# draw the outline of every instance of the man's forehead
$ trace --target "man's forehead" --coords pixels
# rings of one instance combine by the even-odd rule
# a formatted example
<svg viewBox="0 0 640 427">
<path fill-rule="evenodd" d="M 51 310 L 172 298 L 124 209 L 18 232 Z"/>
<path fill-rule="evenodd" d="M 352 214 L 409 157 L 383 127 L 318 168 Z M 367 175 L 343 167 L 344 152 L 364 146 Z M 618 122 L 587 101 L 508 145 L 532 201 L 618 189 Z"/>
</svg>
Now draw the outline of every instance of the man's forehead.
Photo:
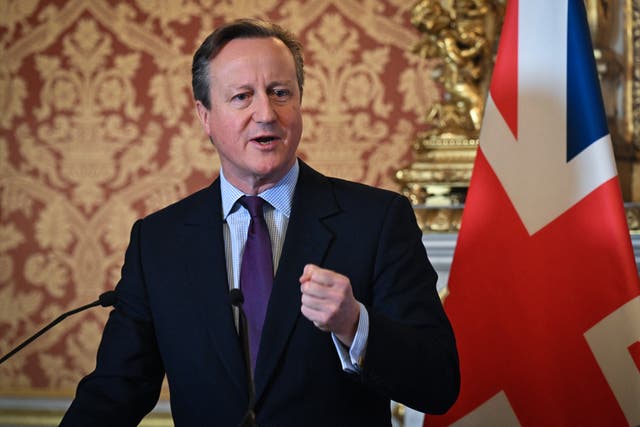
<svg viewBox="0 0 640 427">
<path fill-rule="evenodd" d="M 213 64 L 224 62 L 231 60 L 254 57 L 262 58 L 271 57 L 276 57 L 280 56 L 290 58 L 293 65 L 294 61 L 293 55 L 283 41 L 275 37 L 252 37 L 250 38 L 236 38 L 227 42 L 211 60 Z"/>
<path fill-rule="evenodd" d="M 270 80 L 283 82 L 291 80 L 297 81 L 294 57 L 281 39 L 272 38 L 244 38 L 234 39 L 227 43 L 211 61 L 211 66 L 210 70 L 212 78 L 225 81 L 231 84 L 242 85 L 247 83 L 245 79 L 253 77 L 258 72 Z"/>
</svg>

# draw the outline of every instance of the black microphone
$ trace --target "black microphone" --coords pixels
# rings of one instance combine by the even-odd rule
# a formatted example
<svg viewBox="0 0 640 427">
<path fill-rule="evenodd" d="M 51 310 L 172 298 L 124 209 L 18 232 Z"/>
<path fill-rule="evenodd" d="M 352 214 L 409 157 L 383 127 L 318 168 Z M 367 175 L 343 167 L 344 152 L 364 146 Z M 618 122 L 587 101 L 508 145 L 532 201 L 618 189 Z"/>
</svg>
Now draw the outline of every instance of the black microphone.
<svg viewBox="0 0 640 427">
<path fill-rule="evenodd" d="M 53 321 L 1 358 L 0 359 L 0 365 L 16 353 L 53 327 L 54 326 L 69 316 L 85 310 L 99 305 L 103 307 L 107 307 L 115 305 L 117 298 L 116 292 L 112 290 L 102 293 L 97 300 L 91 303 L 69 311 L 61 315 Z"/>
<path fill-rule="evenodd" d="M 239 427 L 257 427 L 254 410 L 255 400 L 255 385 L 252 376 L 251 360 L 250 355 L 248 332 L 247 321 L 245 313 L 243 309 L 244 297 L 242 291 L 235 288 L 230 290 L 229 295 L 231 304 L 239 309 L 239 315 L 240 333 L 242 337 L 242 345 L 245 362 L 245 366 L 248 378 L 249 394 L 249 402 L 247 411 L 241 422 Z"/>
</svg>

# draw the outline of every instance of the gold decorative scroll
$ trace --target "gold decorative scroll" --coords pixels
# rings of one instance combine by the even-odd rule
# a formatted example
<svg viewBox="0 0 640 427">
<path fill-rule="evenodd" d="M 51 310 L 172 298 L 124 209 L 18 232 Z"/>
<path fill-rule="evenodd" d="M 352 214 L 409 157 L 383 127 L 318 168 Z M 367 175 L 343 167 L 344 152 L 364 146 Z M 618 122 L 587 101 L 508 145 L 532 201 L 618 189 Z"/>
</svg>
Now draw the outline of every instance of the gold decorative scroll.
<svg viewBox="0 0 640 427">
<path fill-rule="evenodd" d="M 412 50 L 421 57 L 436 61 L 434 80 L 440 83 L 443 91 L 442 98 L 433 105 L 424 119 L 429 129 L 419 135 L 414 146 L 414 161 L 407 167 L 397 171 L 396 178 L 402 187 L 402 191 L 414 204 L 419 223 L 424 231 L 455 231 L 459 229 L 463 205 L 473 166 L 497 37 L 503 10 L 503 3 L 495 0 L 421 0 L 412 9 L 412 24 L 422 33 L 422 37 Z"/>
</svg>

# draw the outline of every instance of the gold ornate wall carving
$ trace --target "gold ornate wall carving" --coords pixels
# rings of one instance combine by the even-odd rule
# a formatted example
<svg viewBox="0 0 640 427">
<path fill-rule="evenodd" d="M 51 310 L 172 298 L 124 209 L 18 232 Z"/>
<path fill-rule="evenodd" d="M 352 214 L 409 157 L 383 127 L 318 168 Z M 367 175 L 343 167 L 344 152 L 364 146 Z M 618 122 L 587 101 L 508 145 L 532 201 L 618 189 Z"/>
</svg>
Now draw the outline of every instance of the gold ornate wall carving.
<svg viewBox="0 0 640 427">
<path fill-rule="evenodd" d="M 65 310 L 93 301 L 99 293 L 116 285 L 132 221 L 207 184 L 217 175 L 218 159 L 196 121 L 190 89 L 190 61 L 197 44 L 216 25 L 240 16 L 267 17 L 292 29 L 305 44 L 308 76 L 304 98 L 305 128 L 300 152 L 303 158 L 326 173 L 397 190 L 392 174 L 411 154 L 411 146 L 424 115 L 439 94 L 429 77 L 432 64 L 408 52 L 419 36 L 408 20 L 411 3 L 403 0 L 237 0 L 0 0 L 0 354 L 5 353 Z M 71 395 L 79 379 L 91 369 L 107 310 L 98 309 L 71 317 L 0 367 L 0 395 Z"/>
<path fill-rule="evenodd" d="M 487 92 L 504 9 L 504 0 L 458 0 L 451 2 L 440 0 L 419 0 L 413 8 L 411 22 L 422 35 L 420 42 L 413 47 L 414 53 L 425 58 L 438 60 L 433 78 L 441 85 L 443 92 L 442 99 L 434 102 L 424 120 L 430 128 L 419 135 L 414 145 L 413 163 L 395 172 L 403 194 L 409 198 L 414 206 L 419 225 L 426 232 L 444 232 L 459 231 L 464 203 L 474 163 Z"/>
</svg>

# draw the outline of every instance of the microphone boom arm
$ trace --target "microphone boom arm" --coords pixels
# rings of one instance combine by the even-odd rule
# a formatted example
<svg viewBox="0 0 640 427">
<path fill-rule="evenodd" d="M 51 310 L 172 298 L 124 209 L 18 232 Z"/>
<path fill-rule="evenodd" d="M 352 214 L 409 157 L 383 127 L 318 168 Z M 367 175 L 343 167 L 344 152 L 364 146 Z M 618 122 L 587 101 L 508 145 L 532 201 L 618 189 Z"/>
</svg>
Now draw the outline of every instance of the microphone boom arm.
<svg viewBox="0 0 640 427">
<path fill-rule="evenodd" d="M 67 317 L 90 308 L 100 305 L 104 307 L 108 307 L 114 305 L 117 299 L 115 291 L 111 290 L 100 295 L 98 300 L 69 311 L 62 314 L 29 338 L 16 347 L 8 353 L 0 358 L 0 364 L 1 364 L 49 330 Z"/>
</svg>

